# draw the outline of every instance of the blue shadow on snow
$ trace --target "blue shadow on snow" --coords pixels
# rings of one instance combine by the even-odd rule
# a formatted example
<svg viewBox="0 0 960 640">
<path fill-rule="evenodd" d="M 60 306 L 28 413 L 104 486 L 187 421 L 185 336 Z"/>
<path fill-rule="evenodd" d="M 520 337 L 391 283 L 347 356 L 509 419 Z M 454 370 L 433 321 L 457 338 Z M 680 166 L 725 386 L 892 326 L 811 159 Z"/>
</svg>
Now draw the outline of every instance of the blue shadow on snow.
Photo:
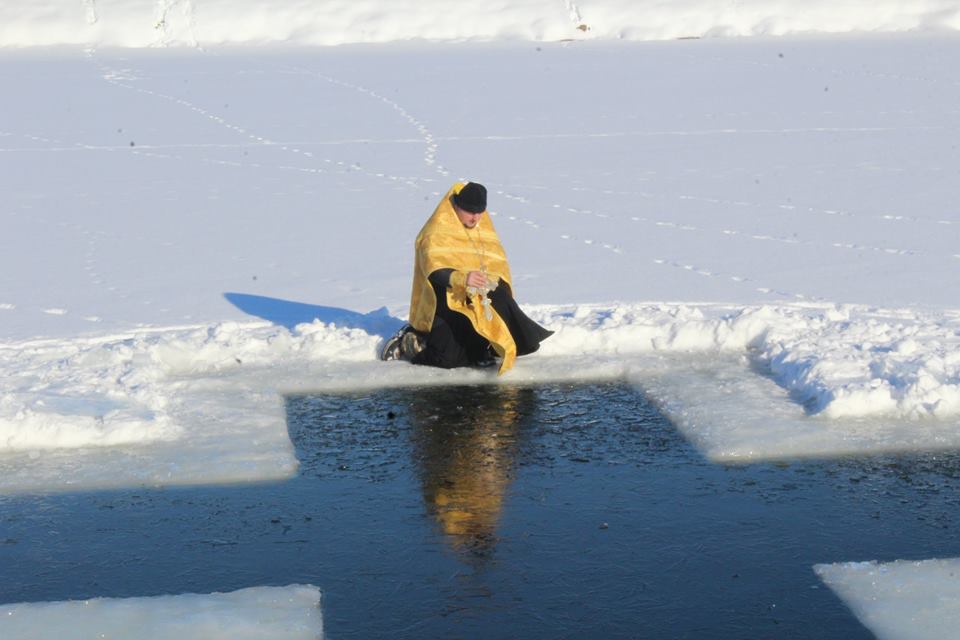
<svg viewBox="0 0 960 640">
<path fill-rule="evenodd" d="M 223 294 L 225 299 L 245 313 L 264 319 L 291 330 L 298 324 L 309 323 L 316 319 L 329 324 L 335 324 L 339 327 L 361 329 L 372 335 L 387 337 L 396 332 L 405 323 L 400 319 L 390 316 L 385 306 L 365 314 L 347 309 L 301 303 L 248 294 L 228 292 Z"/>
</svg>

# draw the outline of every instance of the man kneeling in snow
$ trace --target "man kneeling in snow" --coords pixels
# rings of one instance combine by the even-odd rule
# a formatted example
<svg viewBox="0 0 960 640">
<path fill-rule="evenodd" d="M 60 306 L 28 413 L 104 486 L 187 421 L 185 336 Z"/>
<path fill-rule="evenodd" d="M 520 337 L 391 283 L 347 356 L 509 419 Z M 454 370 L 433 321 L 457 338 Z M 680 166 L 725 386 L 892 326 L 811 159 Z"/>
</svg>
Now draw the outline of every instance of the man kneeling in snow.
<svg viewBox="0 0 960 640">
<path fill-rule="evenodd" d="M 535 352 L 543 340 L 553 334 L 525 316 L 513 298 L 510 272 L 505 253 L 486 209 L 487 193 L 484 185 L 470 182 L 455 184 L 442 199 L 416 238 L 415 266 L 409 324 L 386 342 L 380 354 L 383 360 L 403 359 L 413 363 L 446 368 L 494 365 L 496 357 L 501 359 L 500 375 L 512 368 L 516 357 Z"/>
</svg>

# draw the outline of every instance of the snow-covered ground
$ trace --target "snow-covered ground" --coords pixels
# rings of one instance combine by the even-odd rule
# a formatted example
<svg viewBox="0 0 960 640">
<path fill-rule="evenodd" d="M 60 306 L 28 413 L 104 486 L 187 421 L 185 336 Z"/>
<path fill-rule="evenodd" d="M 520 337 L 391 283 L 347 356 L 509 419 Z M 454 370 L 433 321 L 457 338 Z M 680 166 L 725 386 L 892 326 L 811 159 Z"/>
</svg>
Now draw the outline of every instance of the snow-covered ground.
<svg viewBox="0 0 960 640">
<path fill-rule="evenodd" d="M 0 443 L 5 491 L 109 484 L 215 482 L 286 477 L 296 465 L 286 433 L 281 393 L 337 387 L 494 379 L 488 373 L 427 371 L 373 361 L 376 344 L 405 318 L 412 265 L 412 239 L 438 198 L 456 178 L 484 181 L 491 189 L 491 210 L 511 258 L 520 302 L 556 335 L 501 383 L 572 376 L 629 377 L 656 398 L 694 442 L 716 459 L 750 459 L 884 450 L 953 448 L 960 407 L 960 315 L 952 302 L 958 279 L 956 181 L 959 77 L 950 64 L 960 45 L 955 37 L 904 35 L 790 39 L 707 40 L 652 43 L 427 44 L 284 50 L 10 50 L 0 53 L 0 77 L 7 89 L 0 135 L 5 227 L 0 297 L 0 367 L 7 382 L 0 398 Z M 153 462 L 128 466 L 123 451 Z M 717 375 L 738 378 L 724 387 L 709 382 Z"/>
<path fill-rule="evenodd" d="M 691 440 L 713 459 L 731 461 L 960 446 L 960 332 L 957 179 L 960 172 L 960 83 L 957 3 L 947 1 L 858 3 L 707 3 L 563 2 L 464 3 L 458 14 L 433 3 L 375 3 L 50 2 L 0 6 L 0 222 L 0 376 L 0 491 L 13 492 L 146 484 L 211 483 L 288 477 L 297 469 L 283 415 L 283 393 L 355 387 L 627 377 L 657 401 Z M 441 194 L 458 178 L 485 182 L 523 307 L 557 334 L 501 380 L 489 372 L 426 370 L 373 360 L 377 343 L 402 323 L 408 302 L 414 236 Z M 675 37 L 755 34 L 762 37 L 641 42 Z M 303 48 L 290 45 L 389 42 L 331 48 Z"/>
</svg>

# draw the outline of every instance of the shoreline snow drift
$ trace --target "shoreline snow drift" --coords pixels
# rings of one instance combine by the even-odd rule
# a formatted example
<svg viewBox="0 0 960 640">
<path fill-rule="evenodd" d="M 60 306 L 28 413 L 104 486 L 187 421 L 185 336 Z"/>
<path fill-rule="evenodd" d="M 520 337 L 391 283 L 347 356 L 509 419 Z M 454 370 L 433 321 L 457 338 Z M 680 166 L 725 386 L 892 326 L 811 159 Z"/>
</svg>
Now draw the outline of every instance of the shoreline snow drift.
<svg viewBox="0 0 960 640">
<path fill-rule="evenodd" d="M 68 45 L 130 47 L 290 44 L 314 46 L 409 41 L 460 41 L 661 40 L 685 38 L 857 32 L 954 31 L 960 28 L 960 7 L 948 0 L 848 2 L 841 5 L 829 0 L 813 0 L 800 4 L 754 0 L 724 3 L 707 0 L 684 0 L 672 2 L 619 0 L 528 0 L 505 2 L 459 2 L 452 9 L 449 3 L 406 0 L 384 4 L 338 0 L 321 2 L 249 0 L 230 2 L 223 0 L 191 0 L 179 2 L 84 0 L 46 0 L 0 6 L 0 48 Z"/>
</svg>

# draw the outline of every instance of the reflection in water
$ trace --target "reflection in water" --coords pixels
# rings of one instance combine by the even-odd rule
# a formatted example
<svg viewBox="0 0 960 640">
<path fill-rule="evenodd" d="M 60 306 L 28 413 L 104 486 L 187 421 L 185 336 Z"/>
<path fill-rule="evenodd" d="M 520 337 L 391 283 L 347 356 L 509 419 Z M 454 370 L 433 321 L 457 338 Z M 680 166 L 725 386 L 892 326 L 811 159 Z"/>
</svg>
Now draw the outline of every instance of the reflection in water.
<svg viewBox="0 0 960 640">
<path fill-rule="evenodd" d="M 315 583 L 324 589 L 326 628 L 336 638 L 572 637 L 864 639 L 872 637 L 828 589 L 814 587 L 813 564 L 852 560 L 960 556 L 960 454 L 720 466 L 709 463 L 631 386 L 613 383 L 545 386 L 525 390 L 506 387 L 404 388 L 287 398 L 288 423 L 301 465 L 298 479 L 269 486 L 183 490 L 98 498 L 83 515 L 73 507 L 37 513 L 32 497 L 0 521 L 0 542 L 9 603 L 23 597 L 23 584 L 55 584 L 32 591 L 34 601 L 100 595 L 107 586 L 75 586 L 82 572 L 54 570 L 38 580 L 35 547 L 46 556 L 102 567 L 88 580 L 151 592 L 173 588 L 162 579 L 190 577 L 192 590 L 212 591 L 258 584 Z M 116 567 L 119 559 L 148 567 L 137 580 Z M 149 525 L 150 536 L 127 536 L 131 520 Z M 130 538 L 119 549 L 106 530 Z"/>
<path fill-rule="evenodd" d="M 531 415 L 536 396 L 534 390 L 503 386 L 452 387 L 412 394 L 409 415 L 414 458 L 428 511 L 434 516 L 449 544 L 455 549 L 481 559 L 489 558 L 496 544 L 496 529 L 508 487 L 512 479 L 522 418 Z"/>
</svg>

